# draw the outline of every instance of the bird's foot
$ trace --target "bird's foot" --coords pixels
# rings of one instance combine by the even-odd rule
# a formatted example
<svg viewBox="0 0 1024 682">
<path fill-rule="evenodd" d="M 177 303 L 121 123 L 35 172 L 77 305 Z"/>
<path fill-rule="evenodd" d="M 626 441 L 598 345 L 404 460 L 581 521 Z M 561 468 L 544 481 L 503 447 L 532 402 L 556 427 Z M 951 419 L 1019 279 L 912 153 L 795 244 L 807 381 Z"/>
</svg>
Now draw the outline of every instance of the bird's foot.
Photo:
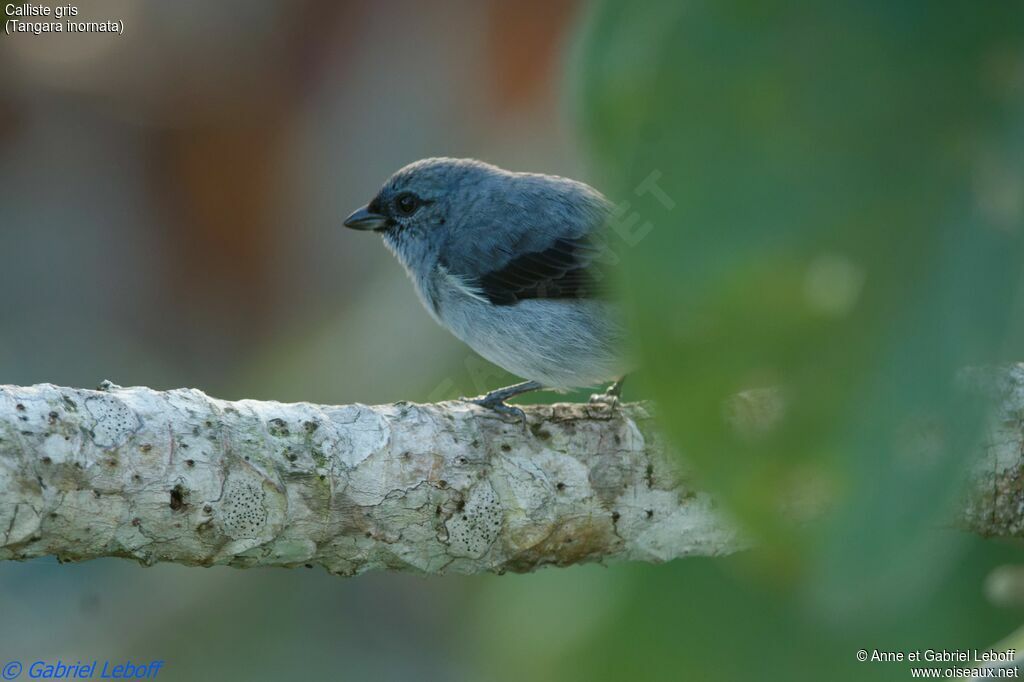
<svg viewBox="0 0 1024 682">
<path fill-rule="evenodd" d="M 525 425 L 527 420 L 525 412 L 521 408 L 506 404 L 500 397 L 496 398 L 492 398 L 492 393 L 487 395 L 474 398 L 463 398 L 462 400 L 491 410 L 502 415 L 513 417 L 518 421 Z"/>
<path fill-rule="evenodd" d="M 603 404 L 613 408 L 620 406 L 620 399 L 624 378 L 616 381 L 603 392 L 592 394 L 589 400 L 590 404 Z"/>
<path fill-rule="evenodd" d="M 494 390 L 483 396 L 472 398 L 462 398 L 461 401 L 472 403 L 492 410 L 500 414 L 513 417 L 525 426 L 527 422 L 525 413 L 522 409 L 507 404 L 505 400 L 520 394 L 543 388 L 538 382 L 528 381 L 522 383 Z"/>
<path fill-rule="evenodd" d="M 617 407 L 620 403 L 620 398 L 616 395 L 612 395 L 605 391 L 606 392 L 591 394 L 588 402 L 592 405 L 604 405 L 613 408 Z"/>
</svg>

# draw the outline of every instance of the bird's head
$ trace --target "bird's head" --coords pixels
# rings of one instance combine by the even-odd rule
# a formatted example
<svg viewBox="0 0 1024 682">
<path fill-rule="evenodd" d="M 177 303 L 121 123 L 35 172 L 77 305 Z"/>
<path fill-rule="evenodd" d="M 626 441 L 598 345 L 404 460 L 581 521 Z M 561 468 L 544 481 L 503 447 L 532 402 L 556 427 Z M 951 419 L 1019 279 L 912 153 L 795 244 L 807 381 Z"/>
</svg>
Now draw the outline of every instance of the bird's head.
<svg viewBox="0 0 1024 682">
<path fill-rule="evenodd" d="M 421 279 L 440 265 L 456 267 L 462 274 L 487 272 L 515 257 L 531 251 L 543 251 L 558 239 L 578 239 L 602 224 L 610 209 L 608 202 L 599 192 L 582 183 L 558 176 L 507 171 L 474 159 L 430 158 L 412 163 L 395 173 L 368 204 L 351 214 L 343 223 L 350 228 L 381 233 L 387 246 L 414 277 Z"/>
<path fill-rule="evenodd" d="M 429 158 L 407 165 L 389 178 L 370 202 L 354 212 L 343 223 L 351 229 L 380 232 L 389 247 L 409 266 L 420 256 L 440 250 L 453 230 L 453 221 L 470 210 L 485 197 L 497 177 L 507 173 L 493 166 L 473 159 Z"/>
</svg>

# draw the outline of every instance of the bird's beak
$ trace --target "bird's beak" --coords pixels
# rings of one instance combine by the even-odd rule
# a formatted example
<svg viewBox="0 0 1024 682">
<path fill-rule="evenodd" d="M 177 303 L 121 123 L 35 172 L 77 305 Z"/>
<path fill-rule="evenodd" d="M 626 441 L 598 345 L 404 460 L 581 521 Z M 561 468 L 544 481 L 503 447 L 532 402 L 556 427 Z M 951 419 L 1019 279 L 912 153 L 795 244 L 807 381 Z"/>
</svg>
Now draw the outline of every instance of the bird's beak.
<svg viewBox="0 0 1024 682">
<path fill-rule="evenodd" d="M 388 221 L 387 217 L 371 211 L 365 206 L 358 209 L 345 219 L 344 225 L 350 228 L 363 231 L 377 231 L 383 229 L 388 226 Z"/>
</svg>

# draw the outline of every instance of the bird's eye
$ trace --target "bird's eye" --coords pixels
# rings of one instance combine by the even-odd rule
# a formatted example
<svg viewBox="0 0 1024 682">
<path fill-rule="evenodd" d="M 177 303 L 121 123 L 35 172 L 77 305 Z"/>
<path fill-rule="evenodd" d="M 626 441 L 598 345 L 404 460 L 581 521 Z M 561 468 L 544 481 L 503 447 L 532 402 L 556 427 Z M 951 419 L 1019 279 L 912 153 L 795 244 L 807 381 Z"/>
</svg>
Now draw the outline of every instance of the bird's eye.
<svg viewBox="0 0 1024 682">
<path fill-rule="evenodd" d="M 421 203 L 417 196 L 409 192 L 406 192 L 399 195 L 395 200 L 395 205 L 399 213 L 404 216 L 411 216 L 420 207 Z"/>
</svg>

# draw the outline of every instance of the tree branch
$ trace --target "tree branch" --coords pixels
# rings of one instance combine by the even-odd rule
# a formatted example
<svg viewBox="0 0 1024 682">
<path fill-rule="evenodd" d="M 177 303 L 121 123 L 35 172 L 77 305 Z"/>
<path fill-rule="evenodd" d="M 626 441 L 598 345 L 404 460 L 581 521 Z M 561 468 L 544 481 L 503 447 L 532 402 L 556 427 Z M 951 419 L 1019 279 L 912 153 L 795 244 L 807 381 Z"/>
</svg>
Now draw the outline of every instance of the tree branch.
<svg viewBox="0 0 1024 682">
<path fill-rule="evenodd" d="M 163 391 L 105 385 L 94 391 L 52 386 L 0 387 L 0 560 L 56 555 L 61 561 L 123 556 L 148 564 L 164 560 L 188 565 L 277 566 L 319 565 L 345 576 L 373 569 L 440 572 L 529 571 L 539 566 L 622 559 L 661 561 L 692 554 L 717 555 L 740 547 L 737 535 L 714 514 L 709 496 L 693 491 L 653 430 L 647 407 L 638 403 L 615 410 L 606 406 L 568 404 L 527 407 L 528 427 L 506 421 L 481 408 L 463 403 L 326 406 L 255 401 L 222 402 L 190 389 Z"/>
<path fill-rule="evenodd" d="M 163 560 L 187 565 L 284 566 L 318 565 L 345 576 L 373 569 L 408 570 L 430 573 L 528 571 L 540 566 L 616 560 L 662 561 L 689 555 L 720 555 L 743 548 L 747 543 L 720 517 L 707 493 L 695 491 L 655 430 L 648 406 L 566 404 L 527 407 L 527 428 L 473 405 L 461 403 L 327 406 L 246 400 L 232 402 L 213 399 L 194 389 L 159 391 L 139 387 L 121 388 L 107 382 L 95 391 L 41 385 L 30 387 L 0 386 L 0 559 L 26 559 L 55 554 L 61 561 L 124 556 L 148 565 Z M 1000 407 L 992 417 L 958 524 L 987 536 L 1024 537 L 1024 364 L 1006 369 L 968 373 L 968 383 L 999 393 Z M 770 393 L 744 396 L 732 418 L 760 423 L 777 419 L 781 409 Z"/>
</svg>

